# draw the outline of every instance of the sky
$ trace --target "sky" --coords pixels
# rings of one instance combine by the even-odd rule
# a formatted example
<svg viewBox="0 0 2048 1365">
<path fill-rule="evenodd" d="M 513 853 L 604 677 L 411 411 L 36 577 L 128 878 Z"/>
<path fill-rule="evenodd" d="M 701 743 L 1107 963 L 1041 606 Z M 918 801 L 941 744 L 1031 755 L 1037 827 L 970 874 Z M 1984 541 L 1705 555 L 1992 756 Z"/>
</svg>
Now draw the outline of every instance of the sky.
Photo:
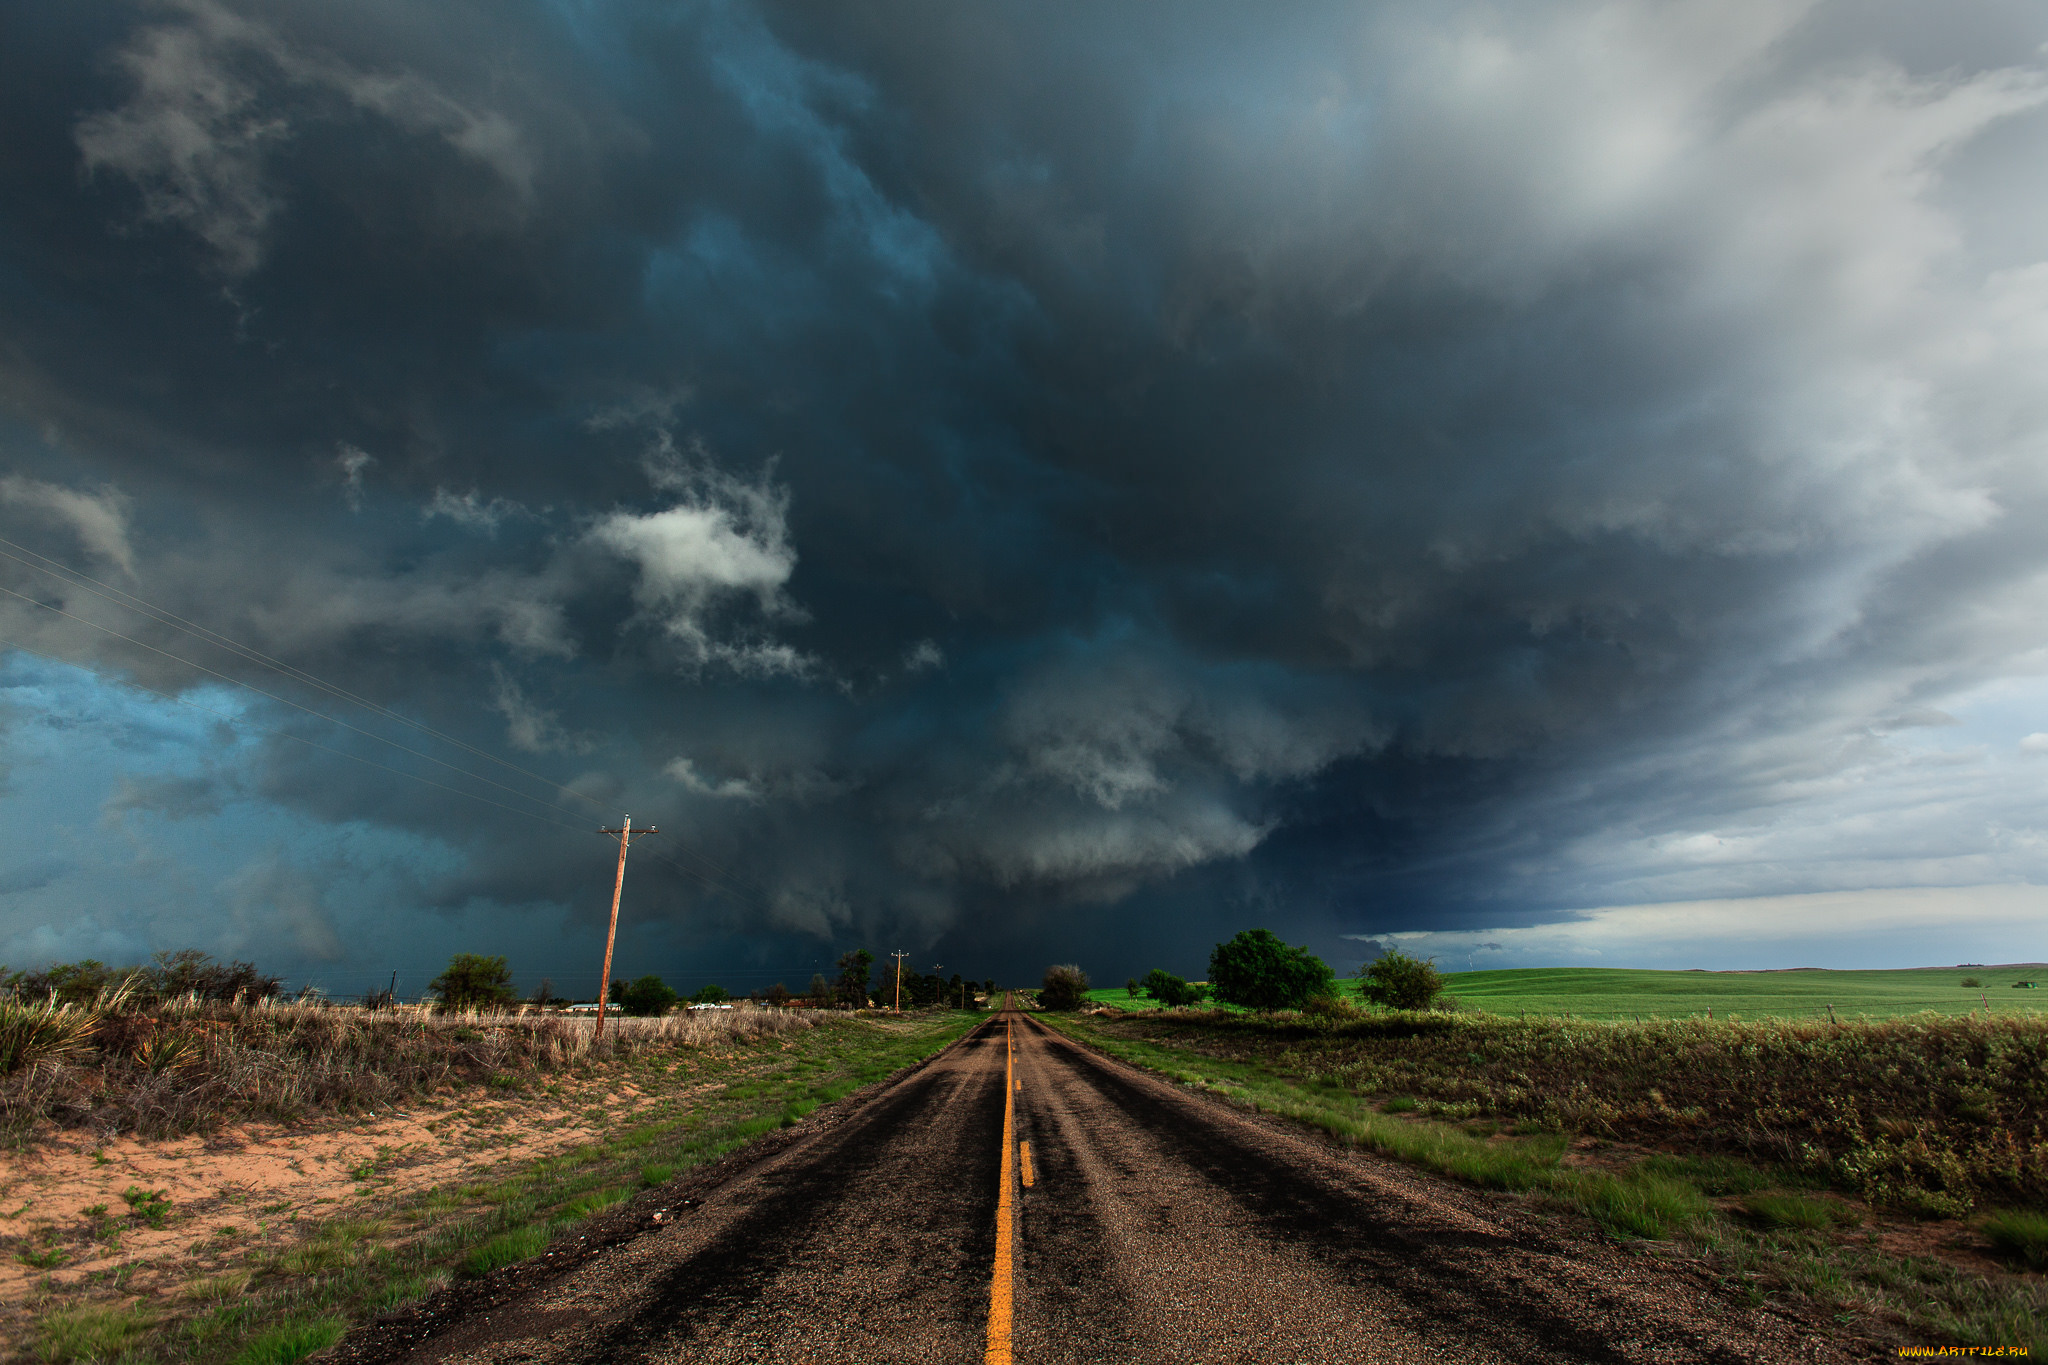
<svg viewBox="0 0 2048 1365">
<path fill-rule="evenodd" d="M 307 3 L 0 5 L 0 960 L 16 967 L 196 947 L 345 995 L 390 982 L 413 994 L 458 950 L 506 955 L 522 988 L 594 991 L 622 816 L 657 825 L 629 862 L 615 975 L 798 987 L 851 947 L 1017 984 L 1067 960 L 1112 983 L 1155 966 L 1198 976 L 1218 939 L 1260 924 L 1352 971 L 1383 942 L 1465 966 L 1874 967 L 2048 959 L 2048 85 L 2048 10 L 2019 0 L 1209 4 Z"/>
</svg>

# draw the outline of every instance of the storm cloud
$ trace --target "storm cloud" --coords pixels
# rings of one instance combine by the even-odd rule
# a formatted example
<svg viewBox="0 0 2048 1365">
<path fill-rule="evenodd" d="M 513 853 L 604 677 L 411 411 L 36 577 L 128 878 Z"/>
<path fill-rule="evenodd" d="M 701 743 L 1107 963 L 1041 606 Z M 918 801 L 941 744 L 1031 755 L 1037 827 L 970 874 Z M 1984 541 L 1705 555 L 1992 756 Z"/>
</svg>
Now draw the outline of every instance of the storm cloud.
<svg viewBox="0 0 2048 1365">
<path fill-rule="evenodd" d="M 6 743 L 11 865 L 43 867 L 56 787 L 133 842 L 0 902 L 0 956 L 229 946 L 340 980 L 393 956 L 392 935 L 504 951 L 536 979 L 605 909 L 600 816 L 661 823 L 629 897 L 633 952 L 653 970 L 789 973 L 854 942 L 905 946 L 981 975 L 1080 957 L 1100 973 L 1199 968 L 1214 935 L 1259 921 L 1334 957 L 1399 934 L 1531 931 L 1610 906 L 1679 906 L 1694 944 L 1704 904 L 1801 895 L 1846 936 L 1868 928 L 1836 893 L 2014 885 L 2048 879 L 2039 785 L 2048 652 L 2048 209 L 2037 168 L 2048 139 L 2048 21 L 2027 7 L 1821 3 L 1221 5 L 264 5 L 181 0 L 90 11 L 13 6 L 1 59 L 0 534 L 97 582 L 0 559 Z M 66 916 L 120 878 L 153 878 L 149 914 Z M 91 733 L 97 761 L 57 779 L 60 722 Z"/>
</svg>

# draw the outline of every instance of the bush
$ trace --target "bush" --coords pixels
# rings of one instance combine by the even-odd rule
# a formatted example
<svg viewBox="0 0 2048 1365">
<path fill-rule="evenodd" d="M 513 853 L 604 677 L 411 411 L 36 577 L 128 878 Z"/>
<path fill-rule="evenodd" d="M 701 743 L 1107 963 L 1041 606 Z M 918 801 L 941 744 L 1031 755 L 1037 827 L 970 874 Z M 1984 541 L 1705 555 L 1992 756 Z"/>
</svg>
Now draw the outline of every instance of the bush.
<svg viewBox="0 0 2048 1365">
<path fill-rule="evenodd" d="M 680 998 L 677 992 L 670 988 L 657 975 L 647 974 L 628 985 L 618 995 L 619 1007 L 626 1013 L 640 1017 L 657 1017 L 664 1014 L 677 1003 Z"/>
<path fill-rule="evenodd" d="M 1039 1002 L 1042 1009 L 1061 1011 L 1077 1009 L 1081 1006 L 1090 987 L 1089 978 L 1081 968 L 1072 964 L 1061 964 L 1047 968 L 1039 993 Z"/>
<path fill-rule="evenodd" d="M 693 998 L 695 1003 L 704 1004 L 718 1004 L 728 1002 L 731 998 L 730 994 L 723 986 L 713 983 L 702 987 Z"/>
<path fill-rule="evenodd" d="M 1192 984 L 1177 976 L 1160 969 L 1152 969 L 1138 985 L 1146 995 L 1171 1008 L 1195 1004 L 1206 998 L 1207 989 Z"/>
<path fill-rule="evenodd" d="M 429 984 L 429 990 L 449 1009 L 491 1009 L 512 1003 L 517 998 L 506 957 L 459 953 L 451 958 L 448 968 Z"/>
<path fill-rule="evenodd" d="M 1428 1009 L 1438 1000 L 1444 984 L 1432 961 L 1419 960 L 1391 948 L 1361 970 L 1361 994 L 1367 999 L 1388 1008 L 1415 1010 Z"/>
<path fill-rule="evenodd" d="M 1305 947 L 1289 947 L 1268 929 L 1243 930 L 1228 942 L 1216 946 L 1211 956 L 1209 974 L 1211 988 L 1219 1000 L 1256 1009 L 1300 1008 L 1313 998 L 1334 994 L 1336 977 L 1329 966 Z"/>
</svg>

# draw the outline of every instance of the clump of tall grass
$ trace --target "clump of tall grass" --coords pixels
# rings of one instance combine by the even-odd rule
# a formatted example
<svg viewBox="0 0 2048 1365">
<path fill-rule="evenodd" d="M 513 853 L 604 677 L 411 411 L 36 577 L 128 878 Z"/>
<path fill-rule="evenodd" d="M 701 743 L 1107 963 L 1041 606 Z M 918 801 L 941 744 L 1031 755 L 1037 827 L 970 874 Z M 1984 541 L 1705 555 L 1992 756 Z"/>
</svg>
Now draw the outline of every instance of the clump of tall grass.
<svg viewBox="0 0 2048 1365">
<path fill-rule="evenodd" d="M 19 1139 L 41 1124 L 153 1136 L 199 1130 L 242 1117 L 292 1118 L 311 1112 L 379 1107 L 446 1087 L 516 1084 L 520 1078 L 643 1053 L 695 1048 L 813 1025 L 802 1014 L 761 1008 L 607 1020 L 601 1039 L 592 1019 L 556 1015 L 433 1011 L 424 1007 L 376 1010 L 316 1003 L 210 1001 L 195 995 L 142 1007 L 116 990 L 88 1004 L 0 999 L 0 1125 Z"/>
<path fill-rule="evenodd" d="M 2040 1204 L 2048 1189 L 2048 1015 L 1912 1016 L 1882 1021 L 1658 1021 L 1608 1023 L 1551 1018 L 1520 1020 L 1484 1014 L 1388 1013 L 1356 1020 L 1162 1013 L 1130 1016 L 1112 1025 L 1121 1035 L 1152 1038 L 1208 1056 L 1331 1081 L 1356 1094 L 1412 1097 L 1425 1112 L 1472 1114 L 1703 1151 L 1723 1149 L 1818 1174 L 1883 1204 L 1933 1215 L 1959 1216 L 1979 1201 Z"/>
</svg>

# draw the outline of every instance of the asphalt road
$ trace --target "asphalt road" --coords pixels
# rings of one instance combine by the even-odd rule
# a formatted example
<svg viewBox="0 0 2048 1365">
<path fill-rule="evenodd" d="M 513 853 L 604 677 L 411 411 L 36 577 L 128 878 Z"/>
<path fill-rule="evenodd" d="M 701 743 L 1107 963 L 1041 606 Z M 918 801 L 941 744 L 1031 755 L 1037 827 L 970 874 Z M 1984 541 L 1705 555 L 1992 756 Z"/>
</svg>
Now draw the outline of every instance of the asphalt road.
<svg viewBox="0 0 2048 1365">
<path fill-rule="evenodd" d="M 654 1195 L 608 1238 L 507 1272 L 503 1280 L 354 1334 L 340 1353 L 353 1361 L 606 1362 L 1184 1362 L 1693 1362 L 1832 1361 L 1853 1358 L 1807 1327 L 1723 1298 L 1702 1276 L 1567 1230 L 1510 1197 L 1471 1192 L 1256 1116 L 1097 1055 L 1021 1013 L 1004 1012 L 922 1067 L 765 1151 Z"/>
</svg>

